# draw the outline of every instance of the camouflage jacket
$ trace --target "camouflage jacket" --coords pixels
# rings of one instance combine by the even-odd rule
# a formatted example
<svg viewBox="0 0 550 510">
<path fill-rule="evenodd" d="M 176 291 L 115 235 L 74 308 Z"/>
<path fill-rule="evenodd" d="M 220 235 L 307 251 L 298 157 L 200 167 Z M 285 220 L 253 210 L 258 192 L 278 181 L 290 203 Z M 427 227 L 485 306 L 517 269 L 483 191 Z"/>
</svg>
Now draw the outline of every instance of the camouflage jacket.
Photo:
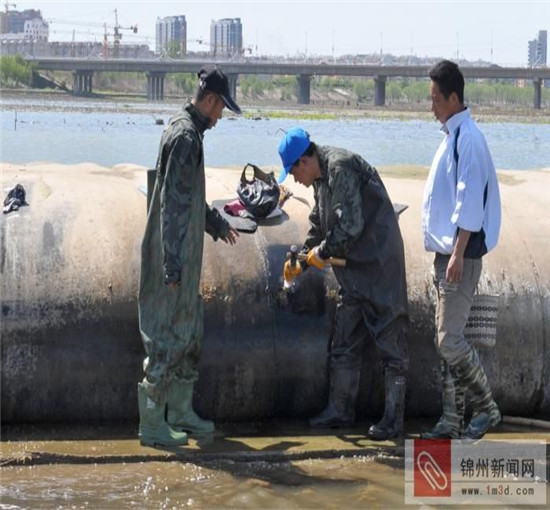
<svg viewBox="0 0 550 510">
<path fill-rule="evenodd" d="M 180 280 L 181 269 L 184 263 L 191 263 L 200 269 L 202 261 L 202 232 L 207 231 L 215 240 L 219 237 L 226 237 L 230 226 L 217 210 L 210 208 L 205 201 L 205 185 L 203 143 L 204 132 L 208 125 L 208 120 L 193 105 L 188 104 L 182 113 L 172 118 L 162 136 L 157 163 L 157 182 L 160 201 L 160 229 L 163 252 L 163 262 L 165 282 L 176 282 Z M 192 253 L 197 243 L 201 245 L 200 261 L 198 253 Z"/>
<path fill-rule="evenodd" d="M 205 180 L 203 150 L 203 135 L 209 121 L 190 103 L 182 113 L 171 119 L 162 136 L 156 168 L 157 176 L 148 214 L 146 228 L 142 244 L 139 298 L 139 324 L 147 357 L 144 367 L 149 395 L 160 400 L 167 383 L 173 377 L 190 383 L 198 378 L 198 364 L 203 336 L 203 304 L 199 293 L 205 230 L 215 238 L 227 236 L 229 225 L 216 210 L 210 210 L 205 201 Z M 175 289 L 165 283 L 182 282 Z"/>
<path fill-rule="evenodd" d="M 313 182 L 315 203 L 309 218 L 310 228 L 304 245 L 307 250 L 319 245 L 322 256 L 344 257 L 348 263 L 345 268 L 333 267 L 334 272 L 344 294 L 352 298 L 370 301 L 379 317 L 378 323 L 382 327 L 394 317 L 408 314 L 404 252 L 403 243 L 397 219 L 391 201 L 378 172 L 359 156 L 344 149 L 326 146 L 317 146 L 322 178 Z"/>
</svg>

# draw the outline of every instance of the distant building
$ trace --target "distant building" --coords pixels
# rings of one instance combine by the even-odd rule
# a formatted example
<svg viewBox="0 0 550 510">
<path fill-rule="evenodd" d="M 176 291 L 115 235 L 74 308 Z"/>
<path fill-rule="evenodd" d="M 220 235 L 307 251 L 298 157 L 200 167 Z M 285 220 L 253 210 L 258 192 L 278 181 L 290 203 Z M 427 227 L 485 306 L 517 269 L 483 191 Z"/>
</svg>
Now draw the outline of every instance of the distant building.
<svg viewBox="0 0 550 510">
<path fill-rule="evenodd" d="M 0 34 L 4 34 L 8 33 L 9 20 L 9 16 L 8 13 L 0 12 Z"/>
<path fill-rule="evenodd" d="M 5 13 L 3 17 L 4 19 L 1 25 L 3 32 L 1 33 L 7 33 L 16 34 L 25 32 L 25 22 L 37 19 L 42 20 L 42 15 L 40 10 L 28 9 L 30 10 L 18 11 L 9 11 Z"/>
<path fill-rule="evenodd" d="M 541 30 L 538 34 L 538 38 L 528 42 L 528 67 L 545 67 L 547 64 L 547 30 Z"/>
<path fill-rule="evenodd" d="M 49 46 L 51 43 L 44 41 L 30 39 L 23 37 L 23 34 L 3 34 L 0 39 L 0 55 L 22 55 L 26 57 L 32 56 L 37 57 L 47 57 L 51 56 Z"/>
<path fill-rule="evenodd" d="M 216 21 L 212 19 L 210 31 L 210 40 L 211 52 L 214 57 L 230 58 L 236 56 L 241 55 L 243 51 L 242 26 L 240 18 L 227 18 Z"/>
<path fill-rule="evenodd" d="M 7 11 L 0 14 L 0 33 L 4 39 L 8 40 L 31 39 L 35 41 L 48 41 L 49 31 L 49 24 L 43 20 L 40 10 L 29 9 L 22 11 Z"/>
<path fill-rule="evenodd" d="M 187 54 L 187 27 L 186 18 L 183 14 L 179 16 L 173 16 L 162 18 L 157 18 L 156 25 L 156 53 L 161 54 L 166 54 L 172 56 L 183 56 Z"/>
<path fill-rule="evenodd" d="M 47 58 L 51 57 L 80 58 L 103 58 L 103 46 L 101 42 L 48 42 L 41 40 L 36 40 L 22 37 L 23 34 L 13 34 L 7 35 L 5 34 L 0 36 L 0 55 L 15 55 L 20 54 L 26 57 L 40 57 Z M 147 45 L 143 44 L 136 45 L 123 44 L 118 47 L 119 58 L 128 59 L 147 59 L 154 58 L 154 55 Z M 114 53 L 114 49 L 112 45 L 108 47 L 110 55 Z"/>
<path fill-rule="evenodd" d="M 49 26 L 47 22 L 40 18 L 36 18 L 29 20 L 25 21 L 24 26 L 24 37 L 27 39 L 31 39 L 37 41 L 48 41 L 49 33 Z"/>
</svg>

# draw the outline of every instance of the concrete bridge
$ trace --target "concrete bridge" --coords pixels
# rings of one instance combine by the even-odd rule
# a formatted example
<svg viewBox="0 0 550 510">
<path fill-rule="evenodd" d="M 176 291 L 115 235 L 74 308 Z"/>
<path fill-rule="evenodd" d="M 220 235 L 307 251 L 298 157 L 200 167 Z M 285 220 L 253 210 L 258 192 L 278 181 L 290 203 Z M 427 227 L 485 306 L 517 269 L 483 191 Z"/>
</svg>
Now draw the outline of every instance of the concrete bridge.
<svg viewBox="0 0 550 510">
<path fill-rule="evenodd" d="M 219 64 L 228 75 L 233 94 L 235 96 L 238 76 L 242 74 L 296 75 L 298 104 L 310 104 L 310 84 L 312 76 L 359 76 L 373 78 L 375 83 L 374 105 L 379 106 L 385 105 L 385 90 L 386 82 L 389 77 L 405 77 L 418 78 L 427 77 L 430 66 L 414 66 L 335 64 L 286 63 L 274 62 L 180 60 L 164 59 L 150 60 L 128 59 L 116 59 L 40 58 L 28 57 L 27 61 L 35 64 L 38 70 L 51 70 L 72 71 L 74 76 L 73 93 L 77 95 L 86 95 L 92 93 L 92 80 L 94 72 L 145 72 L 147 79 L 147 97 L 151 100 L 164 100 L 164 80 L 167 73 L 197 73 L 204 64 Z M 489 67 L 461 67 L 465 78 L 504 79 L 519 79 L 532 80 L 534 89 L 534 109 L 541 109 L 541 91 L 543 80 L 550 80 L 550 68 L 525 68 L 493 66 Z"/>
</svg>

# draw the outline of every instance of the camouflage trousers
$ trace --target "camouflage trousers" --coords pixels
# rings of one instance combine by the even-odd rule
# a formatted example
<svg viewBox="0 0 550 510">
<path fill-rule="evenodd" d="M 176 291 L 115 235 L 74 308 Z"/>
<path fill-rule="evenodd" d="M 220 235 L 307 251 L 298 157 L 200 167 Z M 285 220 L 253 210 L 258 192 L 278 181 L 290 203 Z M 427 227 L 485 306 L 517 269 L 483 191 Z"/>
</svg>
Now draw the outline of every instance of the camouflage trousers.
<svg viewBox="0 0 550 510">
<path fill-rule="evenodd" d="M 187 296 L 184 288 L 178 292 L 170 290 L 166 285 L 164 298 L 154 310 L 149 307 L 140 307 L 140 326 L 142 339 L 147 356 L 144 361 L 143 366 L 145 376 L 142 383 L 149 397 L 154 401 L 160 404 L 165 401 L 168 387 L 173 380 L 185 383 L 194 383 L 198 378 L 198 365 L 202 348 L 203 334 L 203 304 L 201 296 L 195 294 L 191 297 Z"/>
</svg>

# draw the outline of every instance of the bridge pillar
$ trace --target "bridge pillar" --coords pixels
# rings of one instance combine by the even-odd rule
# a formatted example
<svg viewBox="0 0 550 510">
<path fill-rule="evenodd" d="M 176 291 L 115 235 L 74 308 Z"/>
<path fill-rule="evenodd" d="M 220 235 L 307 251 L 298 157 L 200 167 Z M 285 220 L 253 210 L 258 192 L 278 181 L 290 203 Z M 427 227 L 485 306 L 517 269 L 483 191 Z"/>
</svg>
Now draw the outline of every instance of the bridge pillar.
<svg viewBox="0 0 550 510">
<path fill-rule="evenodd" d="M 39 72 L 37 71 L 32 71 L 32 80 L 31 84 L 32 88 L 39 88 L 40 78 L 41 78 Z"/>
<path fill-rule="evenodd" d="M 80 96 L 87 96 L 92 94 L 92 83 L 93 71 L 75 71 L 73 74 L 73 95 Z"/>
<path fill-rule="evenodd" d="M 298 104 L 310 104 L 310 89 L 311 75 L 300 74 L 302 75 L 297 76 L 297 90 Z"/>
<path fill-rule="evenodd" d="M 385 106 L 385 94 L 387 77 L 385 76 L 378 75 L 374 77 L 375 86 L 374 95 L 374 106 Z"/>
<path fill-rule="evenodd" d="M 227 74 L 230 93 L 232 98 L 236 101 L 237 101 L 237 95 L 236 97 L 237 90 L 238 74 L 234 73 L 230 73 L 232 74 Z"/>
<path fill-rule="evenodd" d="M 539 78 L 535 78 L 533 81 L 534 91 L 534 108 L 537 109 L 541 109 L 541 92 L 542 84 L 543 80 Z"/>
<path fill-rule="evenodd" d="M 164 98 L 164 86 L 165 72 L 147 71 L 147 99 L 154 101 L 162 101 Z"/>
</svg>

